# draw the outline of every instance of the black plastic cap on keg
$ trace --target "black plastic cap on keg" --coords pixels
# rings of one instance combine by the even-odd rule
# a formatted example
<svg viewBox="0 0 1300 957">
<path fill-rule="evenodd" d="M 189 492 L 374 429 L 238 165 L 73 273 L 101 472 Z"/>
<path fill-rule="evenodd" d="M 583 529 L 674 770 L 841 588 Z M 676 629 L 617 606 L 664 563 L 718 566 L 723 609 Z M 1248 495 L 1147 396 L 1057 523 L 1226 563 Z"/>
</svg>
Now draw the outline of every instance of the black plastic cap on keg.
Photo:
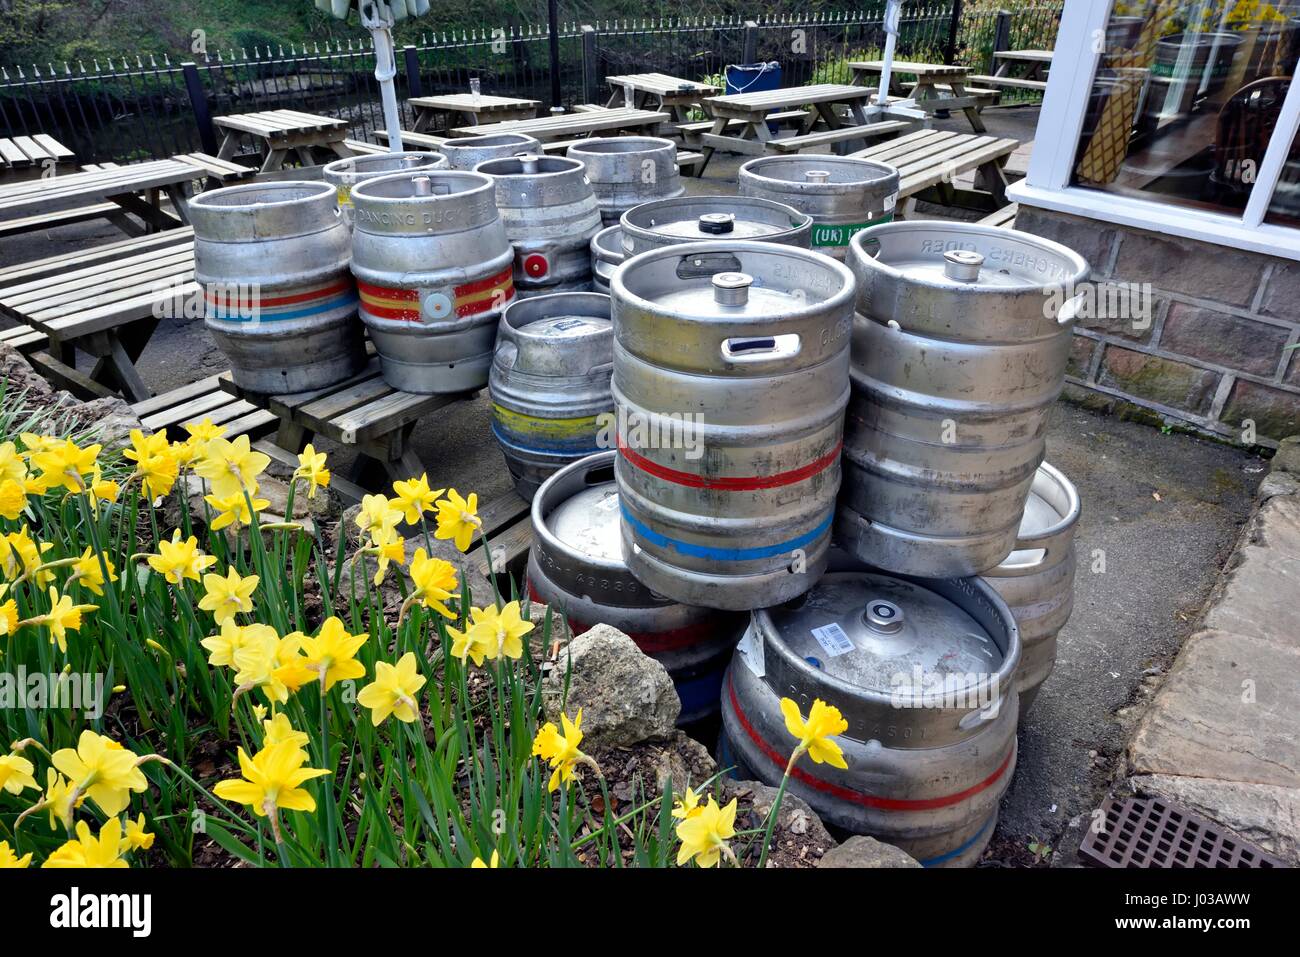
<svg viewBox="0 0 1300 957">
<path fill-rule="evenodd" d="M 733 232 L 735 227 L 735 217 L 728 214 L 704 214 L 699 217 L 698 225 L 700 232 L 715 235 L 723 235 Z"/>
</svg>

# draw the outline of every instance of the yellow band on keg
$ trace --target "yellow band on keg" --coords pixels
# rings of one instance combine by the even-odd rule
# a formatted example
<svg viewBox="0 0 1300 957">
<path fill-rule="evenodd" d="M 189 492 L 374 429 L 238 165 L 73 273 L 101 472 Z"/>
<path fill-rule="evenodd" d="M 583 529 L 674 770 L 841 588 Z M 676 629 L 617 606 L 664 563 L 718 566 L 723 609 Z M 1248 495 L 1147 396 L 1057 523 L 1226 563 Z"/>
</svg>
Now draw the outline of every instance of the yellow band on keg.
<svg viewBox="0 0 1300 957">
<path fill-rule="evenodd" d="M 518 413 L 494 403 L 492 408 L 494 417 L 502 427 L 513 434 L 534 436 L 553 440 L 568 439 L 576 439 L 595 435 L 600 426 L 599 415 L 586 416 L 574 418 L 545 418 Z"/>
</svg>

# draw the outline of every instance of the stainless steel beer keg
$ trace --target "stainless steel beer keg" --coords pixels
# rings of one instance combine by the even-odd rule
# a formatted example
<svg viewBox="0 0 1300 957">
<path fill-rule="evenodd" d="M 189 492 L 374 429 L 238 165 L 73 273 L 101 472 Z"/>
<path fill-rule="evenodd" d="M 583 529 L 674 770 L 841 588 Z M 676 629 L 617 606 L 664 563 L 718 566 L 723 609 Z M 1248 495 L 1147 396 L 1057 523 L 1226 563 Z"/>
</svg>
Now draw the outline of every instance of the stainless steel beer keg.
<svg viewBox="0 0 1300 957">
<path fill-rule="evenodd" d="M 611 280 L 615 337 L 613 390 L 619 418 L 617 475 L 623 522 L 624 559 L 638 581 L 684 604 L 744 611 L 777 603 L 811 588 L 825 565 L 835 496 L 839 485 L 843 411 L 848 399 L 848 343 L 852 312 L 853 276 L 843 264 L 803 249 L 773 243 L 719 242 L 675 245 L 629 258 Z"/>
<path fill-rule="evenodd" d="M 812 216 L 811 249 L 844 260 L 851 237 L 862 229 L 893 220 L 900 175 L 894 167 L 861 159 L 828 155 L 760 156 L 743 164 L 738 173 L 740 194 L 779 202 Z"/>
<path fill-rule="evenodd" d="M 352 228 L 354 217 L 351 201 L 351 190 L 358 182 L 395 172 L 449 168 L 448 160 L 441 153 L 425 151 L 403 151 L 359 156 L 335 160 L 322 168 L 323 179 L 336 188 L 336 202 L 348 227 Z"/>
<path fill-rule="evenodd" d="M 621 557 L 618 502 L 614 473 L 615 450 L 608 450 L 573 463 L 550 477 L 532 501 L 533 544 L 528 559 L 528 586 L 533 598 L 563 613 L 575 635 L 598 623 L 610 624 L 629 635 L 645 653 L 660 661 L 672 677 L 682 706 L 679 723 L 686 724 L 718 712 L 723 673 L 749 616 L 679 604 L 653 592 L 634 579 Z"/>
<path fill-rule="evenodd" d="M 379 353 L 383 377 L 394 388 L 417 393 L 458 393 L 486 385 L 500 314 L 515 296 L 512 275 L 513 253 L 494 202 L 494 183 L 484 175 L 458 170 L 437 170 L 425 173 L 400 173 L 365 181 L 351 191 L 356 214 L 352 267 L 362 300 L 360 312 Z"/>
<path fill-rule="evenodd" d="M 502 450 L 518 493 L 530 501 L 542 482 L 559 469 L 598 451 L 598 433 L 614 418 L 611 388 L 613 333 L 608 295 L 568 292 L 517 300 L 502 315 L 489 382 L 493 420 L 492 430 Z"/>
<path fill-rule="evenodd" d="M 1010 554 L 1034 474 L 1043 457 L 1047 416 L 1063 385 L 1079 285 L 1089 271 L 1083 257 L 1059 244 L 1025 233 L 970 224 L 919 221 L 886 224 L 861 231 L 852 240 L 849 264 L 859 281 L 852 364 L 853 394 L 846 419 L 845 474 L 836 529 L 838 543 L 865 562 L 892 571 L 936 577 L 982 573 Z"/>
<path fill-rule="evenodd" d="M 835 739 L 845 754 L 846 770 L 800 758 L 788 786 L 828 823 L 899 846 L 927 866 L 969 866 L 977 860 L 994 830 L 999 800 L 1009 785 L 1015 767 L 1018 706 L 1014 677 L 1020 656 L 1020 641 L 1011 611 L 993 589 L 979 578 L 927 579 L 860 571 L 827 574 L 806 594 L 784 605 L 755 612 L 727 673 L 722 699 L 727 751 L 740 766 L 739 773 L 775 786 L 798 742 L 786 728 L 779 700 L 791 697 L 806 718 L 816 698 L 839 709 L 849 728 Z"/>
<path fill-rule="evenodd" d="M 592 280 L 589 242 L 602 227 L 598 204 L 581 162 L 571 159 L 530 154 L 480 163 L 475 169 L 495 179 L 496 200 L 507 235 L 515 249 L 515 287 L 521 297 L 564 291 L 590 291 Z"/>
<path fill-rule="evenodd" d="M 534 138 L 520 133 L 501 133 L 450 139 L 439 146 L 439 151 L 445 155 L 453 169 L 473 170 L 481 162 L 523 154 L 540 152 L 541 144 Z"/>
<path fill-rule="evenodd" d="M 205 326 L 231 364 L 233 379 L 241 387 L 258 393 L 281 394 L 325 388 L 358 373 L 365 363 L 362 325 L 357 321 L 357 291 L 348 267 L 351 235 L 335 209 L 335 190 L 326 183 L 285 181 L 242 185 L 203 192 L 188 203 L 194 234 L 195 275 L 206 296 Z"/>
<path fill-rule="evenodd" d="M 569 147 L 566 156 L 584 163 L 586 173 L 598 202 L 605 226 L 616 225 L 624 212 L 645 202 L 682 196 L 684 189 L 676 162 L 677 147 L 671 140 L 643 136 L 582 139 Z"/>
<path fill-rule="evenodd" d="M 611 276 L 627 257 L 623 249 L 621 228 L 618 224 L 601 230 L 592 239 L 590 244 L 593 278 L 593 290 L 609 294 Z"/>
<path fill-rule="evenodd" d="M 708 241 L 755 241 L 785 244 L 807 248 L 811 238 L 812 218 L 782 203 L 750 197 L 724 196 L 686 196 L 678 198 L 648 202 L 626 212 L 621 218 L 624 252 L 630 255 L 681 243 Z"/>
<path fill-rule="evenodd" d="M 1037 470 L 1019 527 L 1014 551 L 1000 565 L 982 575 L 1008 603 L 1019 627 L 1023 650 L 1016 682 L 1022 715 L 1030 708 L 1042 684 L 1052 671 L 1056 657 L 1058 635 L 1072 613 L 1075 571 L 1074 533 L 1081 513 L 1081 502 L 1073 483 L 1057 469 L 1044 461 Z"/>
</svg>

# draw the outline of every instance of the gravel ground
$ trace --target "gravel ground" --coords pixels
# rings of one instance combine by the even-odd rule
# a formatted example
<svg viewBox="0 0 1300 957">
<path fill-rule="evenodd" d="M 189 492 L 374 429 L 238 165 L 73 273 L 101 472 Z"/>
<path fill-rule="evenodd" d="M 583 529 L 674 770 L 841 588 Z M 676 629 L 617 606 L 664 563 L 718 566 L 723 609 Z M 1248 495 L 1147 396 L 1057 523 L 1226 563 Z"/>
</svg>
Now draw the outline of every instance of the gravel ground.
<svg viewBox="0 0 1300 957">
<path fill-rule="evenodd" d="M 1075 613 L 1061 636 L 1058 664 L 1021 728 L 1019 763 L 989 856 L 991 862 L 1026 862 L 1031 839 L 1058 848 L 1058 863 L 1071 864 L 1090 811 L 1103 797 L 1128 728 L 1156 677 L 1176 654 L 1251 508 L 1254 489 L 1263 473 L 1259 461 L 1239 450 L 1062 405 L 1055 410 L 1049 440 L 1049 459 L 1078 484 L 1084 507 L 1080 525 Z M 485 395 L 421 422 L 414 435 L 415 450 L 430 467 L 432 482 L 477 490 L 485 500 L 510 487 L 498 450 L 488 438 L 489 410 Z M 199 321 L 169 321 L 159 328 L 138 364 L 143 378 L 156 392 L 173 388 L 226 368 Z M 121 238 L 111 226 L 84 225 L 0 242 L 0 266 Z M 703 178 L 686 180 L 691 194 L 733 192 L 740 157 L 717 155 Z M 985 118 L 991 134 L 1032 140 L 1037 109 L 986 110 Z M 937 121 L 937 127 L 969 132 L 964 117 Z M 918 214 L 929 217 L 954 212 L 922 203 Z M 1011 157 L 1010 170 L 1023 172 L 1027 150 Z M 1105 572 L 1091 571 L 1097 549 L 1105 554 Z M 343 467 L 346 455 L 334 454 L 335 467 Z"/>
</svg>

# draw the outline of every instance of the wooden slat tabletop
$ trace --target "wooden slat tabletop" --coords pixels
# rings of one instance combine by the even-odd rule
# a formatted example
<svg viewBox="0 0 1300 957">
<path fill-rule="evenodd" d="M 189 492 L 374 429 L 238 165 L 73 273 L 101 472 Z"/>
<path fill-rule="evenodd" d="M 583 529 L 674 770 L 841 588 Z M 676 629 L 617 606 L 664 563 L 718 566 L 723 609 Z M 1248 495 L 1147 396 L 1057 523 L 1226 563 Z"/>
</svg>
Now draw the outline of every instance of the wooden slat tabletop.
<svg viewBox="0 0 1300 957">
<path fill-rule="evenodd" d="M 75 153 L 47 134 L 34 134 L 30 136 L 21 135 L 10 138 L 0 138 L 0 169 L 18 169 L 42 165 L 51 160 L 57 163 L 73 160 Z"/>
<path fill-rule="evenodd" d="M 525 133 L 541 139 L 576 135 L 602 130 L 651 125 L 671 120 L 669 113 L 646 110 L 618 108 L 590 112 L 532 119 L 514 120 L 476 126 L 466 126 L 455 128 L 453 132 L 463 135 L 490 135 L 494 133 L 512 132 Z"/>
<path fill-rule="evenodd" d="M 811 86 L 710 97 L 701 101 L 705 109 L 729 112 L 746 112 L 759 114 L 776 109 L 786 109 L 816 103 L 850 102 L 869 98 L 873 93 L 866 88 L 844 84 L 817 84 Z"/>
<path fill-rule="evenodd" d="M 662 96 L 675 94 L 690 95 L 710 95 L 718 93 L 721 88 L 713 85 L 687 80 L 661 73 L 643 73 L 637 74 L 606 76 L 606 82 L 615 89 L 631 86 L 636 90 Z"/>
<path fill-rule="evenodd" d="M 920 76 L 962 77 L 972 72 L 971 68 L 959 65 L 936 64 L 913 61 L 894 60 L 891 67 L 892 72 Z M 849 65 L 851 69 L 877 74 L 883 70 L 884 60 L 870 60 L 868 61 L 851 61 Z"/>
<path fill-rule="evenodd" d="M 314 115 L 292 110 L 272 110 L 243 114 L 237 114 L 218 117 L 213 120 L 214 124 L 222 128 L 231 129 L 270 139 L 314 132 L 346 130 L 348 121 L 330 117 Z"/>
<path fill-rule="evenodd" d="M 523 110 L 537 107 L 541 105 L 540 101 L 529 99 L 480 94 L 477 98 L 471 93 L 459 93 L 408 98 L 408 103 L 414 108 L 454 111 L 474 113 L 489 113 L 507 110 Z"/>
<path fill-rule="evenodd" d="M 1053 51 L 1025 49 L 1023 50 L 1007 50 L 994 52 L 994 57 L 998 59 L 1015 60 L 1030 62 L 1049 63 L 1053 60 Z"/>
<path fill-rule="evenodd" d="M 0 219 L 30 211 L 47 211 L 54 203 L 83 202 L 191 181 L 199 176 L 192 164 L 166 159 L 85 172 L 74 173 L 0 185 Z"/>
<path fill-rule="evenodd" d="M 1018 140 L 935 130 L 922 130 L 894 141 L 849 154 L 855 157 L 889 164 L 900 170 L 899 198 L 905 198 L 956 174 L 962 173 L 1010 154 L 1020 145 Z"/>
</svg>

